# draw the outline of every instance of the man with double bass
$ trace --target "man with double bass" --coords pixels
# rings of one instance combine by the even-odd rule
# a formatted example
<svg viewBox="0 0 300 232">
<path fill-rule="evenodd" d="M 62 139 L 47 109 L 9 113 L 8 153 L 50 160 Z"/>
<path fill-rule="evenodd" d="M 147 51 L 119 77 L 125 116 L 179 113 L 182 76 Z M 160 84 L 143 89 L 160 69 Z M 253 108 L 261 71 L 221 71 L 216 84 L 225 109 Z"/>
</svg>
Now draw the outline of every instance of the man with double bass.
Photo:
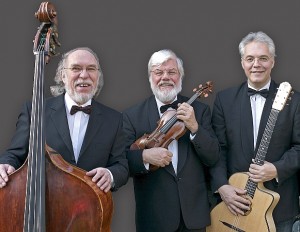
<svg viewBox="0 0 300 232">
<path fill-rule="evenodd" d="M 136 204 L 136 232 L 150 232 L 157 231 L 161 232 L 180 231 L 205 231 L 205 227 L 210 223 L 209 212 L 209 206 L 206 181 L 204 171 L 205 167 L 215 164 L 219 156 L 219 147 L 217 139 L 211 127 L 211 121 L 210 110 L 208 106 L 197 101 L 190 105 L 186 103 L 189 99 L 179 94 L 181 90 L 184 73 L 182 61 L 170 50 L 160 50 L 152 55 L 148 64 L 148 70 L 149 80 L 153 95 L 141 103 L 128 109 L 123 112 L 123 125 L 126 136 L 126 150 L 130 173 L 133 178 Z M 179 106 L 176 112 L 178 118 L 188 130 L 177 140 L 173 140 L 167 148 L 161 147 L 154 147 L 143 149 L 130 149 L 131 145 L 145 134 L 151 134 L 156 128 L 164 110 L 168 108 L 171 103 L 176 108 L 179 101 Z"/>
<path fill-rule="evenodd" d="M 46 128 L 46 143 L 57 152 L 69 163 L 87 171 L 86 175 L 92 177 L 92 181 L 103 191 L 116 190 L 126 183 L 128 179 L 128 163 L 124 151 L 124 145 L 122 127 L 122 114 L 92 99 L 97 96 L 103 86 L 103 76 L 97 55 L 89 48 L 84 47 L 82 48 L 76 48 L 64 54 L 62 59 L 59 64 L 55 78 L 56 86 L 52 86 L 51 91 L 55 97 L 47 99 L 45 112 Z M 25 103 L 18 120 L 15 134 L 8 149 L 0 156 L 0 188 L 5 187 L 9 179 L 8 174 L 12 173 L 22 165 L 26 159 L 28 152 L 29 143 L 30 125 L 31 103 Z"/>
<path fill-rule="evenodd" d="M 300 96 L 297 91 L 291 96 L 291 100 L 279 113 L 269 144 L 264 162 L 260 165 L 253 162 L 261 140 L 266 139 L 263 135 L 264 129 L 268 128 L 267 121 L 271 111 L 278 85 L 271 78 L 271 72 L 275 62 L 275 46 L 273 40 L 263 32 L 251 32 L 239 43 L 239 50 L 241 57 L 241 64 L 247 78 L 248 79 L 239 86 L 227 89 L 218 93 L 215 100 L 212 117 L 213 127 L 220 143 L 221 149 L 221 156 L 219 162 L 211 169 L 211 176 L 212 190 L 219 193 L 228 210 L 222 214 L 227 213 L 238 216 L 243 215 L 252 208 L 251 201 L 244 197 L 246 191 L 228 183 L 228 178 L 236 172 L 247 172 L 252 182 L 263 183 L 266 188 L 280 194 L 280 199 L 273 212 L 273 217 L 277 232 L 291 232 L 294 218 L 299 213 L 299 192 L 297 178 L 297 173 L 300 167 Z M 263 205 L 254 207 L 263 209 Z"/>
</svg>

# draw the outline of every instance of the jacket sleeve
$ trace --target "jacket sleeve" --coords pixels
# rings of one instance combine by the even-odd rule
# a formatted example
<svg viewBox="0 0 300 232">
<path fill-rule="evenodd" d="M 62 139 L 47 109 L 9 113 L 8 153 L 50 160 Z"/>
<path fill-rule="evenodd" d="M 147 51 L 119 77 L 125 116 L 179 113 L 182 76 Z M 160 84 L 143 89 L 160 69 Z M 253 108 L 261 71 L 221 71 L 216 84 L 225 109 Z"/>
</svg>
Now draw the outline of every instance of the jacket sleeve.
<svg viewBox="0 0 300 232">
<path fill-rule="evenodd" d="M 136 127 L 134 123 L 133 122 L 137 123 L 136 122 L 128 113 L 124 112 L 123 115 L 123 129 L 125 136 L 125 148 L 126 154 L 128 161 L 130 173 L 131 176 L 135 175 L 139 175 L 148 173 L 148 171 L 145 167 L 142 156 L 143 150 L 139 149 L 140 150 L 131 150 L 130 147 L 138 138 L 137 135 Z"/>
<path fill-rule="evenodd" d="M 212 118 L 212 122 L 213 128 L 217 136 L 221 148 L 219 161 L 212 167 L 210 168 L 211 182 L 211 187 L 213 192 L 217 191 L 222 185 L 228 184 L 227 167 L 227 142 L 225 120 L 224 118 L 222 106 L 219 95 L 217 95 L 213 108 Z"/>
<path fill-rule="evenodd" d="M 28 155 L 29 140 L 30 128 L 30 103 L 28 102 L 23 105 L 21 112 L 19 115 L 18 120 L 16 126 L 16 130 L 14 135 L 8 148 L 0 157 L 0 163 L 5 164 L 9 164 L 13 166 L 14 168 L 18 169 L 25 161 Z"/>
<path fill-rule="evenodd" d="M 197 119 L 199 126 L 198 130 L 195 137 L 192 141 L 192 142 L 197 153 L 198 154 L 205 165 L 210 166 L 214 165 L 219 159 L 219 145 L 218 140 L 213 131 L 211 123 L 211 112 L 208 106 L 204 105 L 205 109 L 201 111 L 197 111 L 196 107 L 194 108 Z"/>
</svg>

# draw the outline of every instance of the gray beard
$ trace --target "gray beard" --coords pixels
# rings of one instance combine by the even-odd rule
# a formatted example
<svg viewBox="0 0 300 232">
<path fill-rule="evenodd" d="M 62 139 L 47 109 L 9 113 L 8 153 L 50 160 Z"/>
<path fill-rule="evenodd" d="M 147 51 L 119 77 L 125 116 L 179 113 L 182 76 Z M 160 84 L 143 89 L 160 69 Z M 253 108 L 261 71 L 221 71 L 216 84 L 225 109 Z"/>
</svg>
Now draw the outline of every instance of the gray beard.
<svg viewBox="0 0 300 232">
<path fill-rule="evenodd" d="M 93 98 L 95 90 L 94 90 L 90 93 L 85 94 L 81 93 L 76 93 L 78 92 L 73 91 L 69 88 L 67 87 L 69 86 L 65 86 L 65 89 L 66 91 L 69 95 L 73 101 L 80 105 L 82 105 L 88 101 Z"/>
<path fill-rule="evenodd" d="M 182 88 L 182 81 L 180 81 L 179 85 L 172 89 L 171 91 L 167 90 L 162 90 L 162 91 L 156 86 L 155 86 L 150 77 L 149 81 L 153 93 L 156 97 L 159 100 L 164 103 L 169 103 L 173 101 L 178 94 L 179 93 L 181 92 Z"/>
</svg>

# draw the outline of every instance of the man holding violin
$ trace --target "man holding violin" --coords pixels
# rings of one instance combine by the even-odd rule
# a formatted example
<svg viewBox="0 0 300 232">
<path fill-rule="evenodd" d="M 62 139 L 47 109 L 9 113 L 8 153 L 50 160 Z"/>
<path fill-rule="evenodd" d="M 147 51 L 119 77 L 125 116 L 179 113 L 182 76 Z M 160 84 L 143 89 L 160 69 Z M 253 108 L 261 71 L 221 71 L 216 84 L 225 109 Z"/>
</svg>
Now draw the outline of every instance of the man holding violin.
<svg viewBox="0 0 300 232">
<path fill-rule="evenodd" d="M 149 80 L 153 95 L 141 103 L 128 109 L 123 112 L 123 126 L 126 136 L 126 150 L 130 173 L 133 178 L 136 204 L 136 232 L 148 232 L 158 231 L 162 232 L 179 231 L 205 231 L 205 227 L 210 223 L 209 212 L 209 205 L 204 170 L 206 166 L 213 166 L 219 159 L 219 148 L 218 141 L 211 127 L 210 108 L 206 105 L 196 101 L 190 105 L 186 103 L 189 99 L 179 94 L 182 88 L 182 81 L 184 74 L 183 63 L 172 50 L 161 50 L 152 55 L 148 64 L 148 70 Z M 151 134 L 159 126 L 169 122 L 168 117 L 173 112 L 179 123 L 183 125 L 185 133 L 173 137 L 181 137 L 177 140 L 173 140 L 171 134 L 169 144 L 165 147 L 146 147 L 142 148 L 134 143 L 145 134 Z M 174 134 L 178 133 L 176 128 L 171 128 Z M 157 139 L 167 139 L 163 136 Z M 171 110 L 171 106 L 178 110 Z"/>
<path fill-rule="evenodd" d="M 55 97 L 47 99 L 45 112 L 46 124 L 46 143 L 61 155 L 69 163 L 87 171 L 86 175 L 90 176 L 100 189 L 106 192 L 110 190 L 116 190 L 127 182 L 128 176 L 128 163 L 125 156 L 122 127 L 122 115 L 118 112 L 94 100 L 93 97 L 97 96 L 103 85 L 103 76 L 97 55 L 90 49 L 85 47 L 74 49 L 65 54 L 59 64 L 55 78 L 56 86 L 51 86 L 52 93 Z M 29 144 L 31 103 L 26 103 L 19 117 L 15 135 L 12 140 L 10 147 L 0 156 L 0 188 L 5 187 L 9 179 L 8 174 L 12 173 L 23 164 L 27 157 Z"/>
</svg>

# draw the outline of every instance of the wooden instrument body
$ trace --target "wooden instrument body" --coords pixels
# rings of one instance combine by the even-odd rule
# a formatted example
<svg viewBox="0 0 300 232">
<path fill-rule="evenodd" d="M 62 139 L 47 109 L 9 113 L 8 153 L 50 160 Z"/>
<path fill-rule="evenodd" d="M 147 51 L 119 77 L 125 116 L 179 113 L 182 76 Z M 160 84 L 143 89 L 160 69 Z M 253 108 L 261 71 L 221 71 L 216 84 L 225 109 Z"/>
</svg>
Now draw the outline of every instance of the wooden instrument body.
<svg viewBox="0 0 300 232">
<path fill-rule="evenodd" d="M 253 199 L 249 198 L 252 203 L 251 207 L 251 211 L 244 216 L 240 215 L 236 216 L 231 213 L 223 201 L 216 206 L 211 212 L 211 225 L 206 228 L 206 232 L 230 232 L 234 231 L 243 232 L 275 232 L 276 230 L 273 218 L 272 213 L 279 200 L 280 197 L 278 193 L 269 190 L 264 187 L 262 183 L 258 183 L 258 185 Z M 236 173 L 231 176 L 229 180 L 229 184 L 238 188 L 244 189 L 245 186 L 248 180 L 248 175 L 245 173 Z"/>
<path fill-rule="evenodd" d="M 184 135 L 184 134 L 187 130 L 183 122 L 181 121 L 175 121 L 171 128 L 165 132 L 160 129 L 169 122 L 172 118 L 176 117 L 176 110 L 168 110 L 162 115 L 161 119 L 157 122 L 158 126 L 157 127 L 150 135 L 146 134 L 139 138 L 136 142 L 131 145 L 130 149 L 132 150 L 143 149 L 147 149 L 155 147 L 160 147 L 167 148 L 168 146 L 173 140 L 178 139 Z"/>
<path fill-rule="evenodd" d="M 98 188 L 96 184 L 92 182 L 90 177 L 86 176 L 84 171 L 67 163 L 62 157 L 49 147 L 46 147 L 46 192 L 46 231 L 55 232 L 67 231 L 78 232 L 86 231 L 93 232 L 111 232 L 110 227 L 113 210 L 113 204 L 111 192 L 105 193 Z M 1 230 L 8 232 L 19 232 L 23 231 L 25 203 L 26 189 L 26 181 L 28 165 L 27 160 L 23 166 L 9 176 L 10 180 L 5 188 L 0 190 L 0 202 L 6 201 L 5 204 L 1 204 L 0 211 L 0 220 Z"/>
</svg>

